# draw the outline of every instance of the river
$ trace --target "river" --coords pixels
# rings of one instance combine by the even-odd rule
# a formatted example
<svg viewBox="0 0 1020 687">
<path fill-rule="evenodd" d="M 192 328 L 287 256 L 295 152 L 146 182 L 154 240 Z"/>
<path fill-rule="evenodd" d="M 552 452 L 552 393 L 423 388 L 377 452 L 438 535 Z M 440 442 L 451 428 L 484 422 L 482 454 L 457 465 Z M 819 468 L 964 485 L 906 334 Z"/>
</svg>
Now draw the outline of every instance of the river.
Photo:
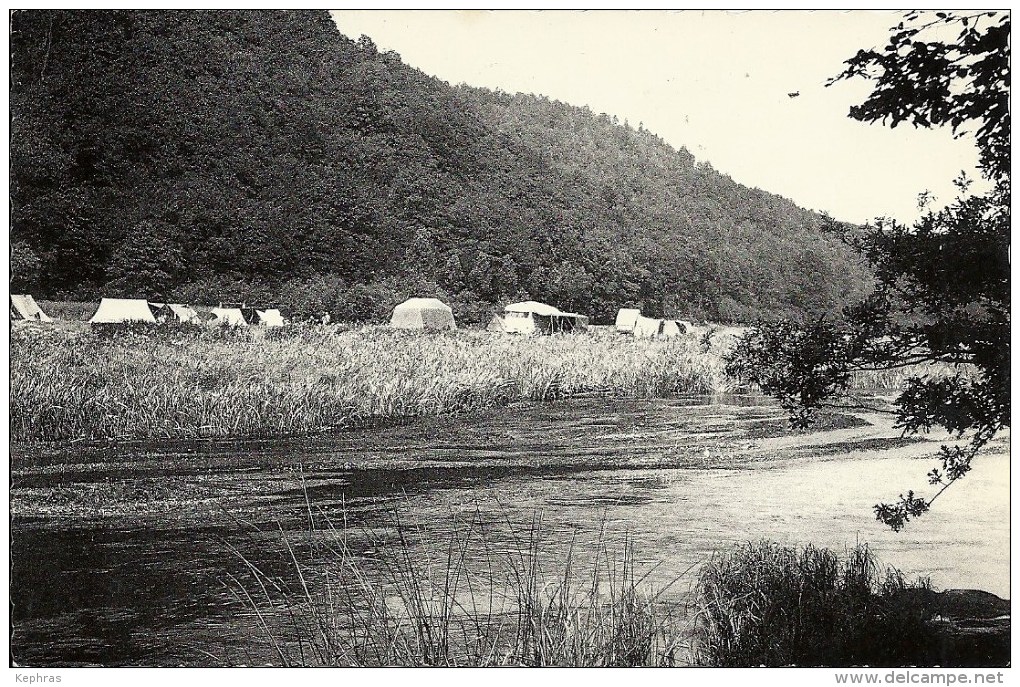
<svg viewBox="0 0 1020 687">
<path fill-rule="evenodd" d="M 909 577 L 928 576 L 937 588 L 977 588 L 1009 598 L 1009 482 L 1008 435 L 978 461 L 972 474 L 944 494 L 931 512 L 896 534 L 875 521 L 872 506 L 910 488 L 927 494 L 926 476 L 941 437 L 901 438 L 884 416 L 836 417 L 815 431 L 798 435 L 785 429 L 781 411 L 754 397 L 639 401 L 576 400 L 419 421 L 400 426 L 303 440 L 49 448 L 14 446 L 12 461 L 12 655 L 21 665 L 206 665 L 266 662 L 257 627 L 232 591 L 231 577 L 245 574 L 244 555 L 272 576 L 288 574 L 278 533 L 299 536 L 311 518 L 349 521 L 355 549 L 369 561 L 396 541 L 398 519 L 413 546 L 442 542 L 469 522 L 482 523 L 486 547 L 511 548 L 510 532 L 526 532 L 540 519 L 541 552 L 553 568 L 570 547 L 582 558 L 603 544 L 612 552 L 631 546 L 645 586 L 681 594 L 699 564 L 732 544 L 762 539 L 843 549 L 865 541 L 884 563 L 897 567 Z"/>
</svg>

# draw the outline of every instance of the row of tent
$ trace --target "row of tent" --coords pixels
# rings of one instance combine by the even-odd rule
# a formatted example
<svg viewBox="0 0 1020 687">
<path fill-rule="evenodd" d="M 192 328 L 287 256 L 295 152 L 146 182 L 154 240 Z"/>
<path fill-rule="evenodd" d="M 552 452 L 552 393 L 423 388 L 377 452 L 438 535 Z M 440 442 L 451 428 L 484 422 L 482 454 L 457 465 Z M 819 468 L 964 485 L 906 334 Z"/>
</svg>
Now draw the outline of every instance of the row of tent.
<svg viewBox="0 0 1020 687">
<path fill-rule="evenodd" d="M 190 306 L 179 304 L 168 304 L 152 302 L 142 299 L 103 298 L 96 312 L 88 322 L 96 324 L 101 323 L 146 322 L 151 323 L 173 321 L 185 323 L 197 323 L 205 321 L 234 326 L 258 325 L 272 327 L 283 326 L 285 322 L 278 309 L 263 309 L 243 307 L 214 307 L 206 314 L 201 314 Z"/>
<path fill-rule="evenodd" d="M 548 334 L 581 331 L 587 329 L 589 318 L 575 313 L 564 312 L 552 306 L 534 301 L 507 304 L 502 315 L 495 315 L 487 327 L 489 331 L 524 334 Z M 389 326 L 401 329 L 436 330 L 450 330 L 457 329 L 452 309 L 436 298 L 412 298 L 394 307 Z"/>
<path fill-rule="evenodd" d="M 150 302 L 144 299 L 103 298 L 89 322 L 95 324 L 103 324 L 133 322 L 155 323 L 172 321 L 197 323 L 206 321 L 237 326 L 259 325 L 272 327 L 281 326 L 285 323 L 279 309 L 262 309 L 242 307 L 217 307 L 206 313 L 200 313 L 190 306 L 179 304 Z M 27 320 L 51 322 L 51 318 L 40 308 L 31 295 L 10 295 L 10 320 Z"/>
<path fill-rule="evenodd" d="M 279 310 L 242 307 L 218 307 L 201 314 L 188 305 L 158 303 L 140 299 L 103 298 L 89 323 L 148 322 L 152 323 L 169 321 L 196 322 L 211 320 L 217 323 L 238 326 L 258 325 L 272 327 L 286 323 Z M 487 327 L 488 331 L 523 334 L 548 334 L 584 331 L 588 327 L 589 317 L 562 311 L 553 306 L 534 301 L 526 301 L 505 306 L 503 314 L 494 316 Z M 437 298 L 412 298 L 394 307 L 389 325 L 395 328 L 421 330 L 454 330 L 456 325 L 452 309 Z M 615 324 L 616 331 L 640 338 L 670 338 L 679 336 L 692 327 L 690 323 L 669 319 L 643 317 L 638 309 L 625 308 L 619 310 Z M 51 321 L 30 295 L 10 295 L 11 320 Z"/>
<path fill-rule="evenodd" d="M 682 335 L 692 327 L 691 323 L 671 319 L 655 318 L 650 318 L 642 316 L 639 309 L 625 308 L 619 310 L 615 324 L 616 332 L 630 334 L 636 338 L 672 338 Z"/>
</svg>

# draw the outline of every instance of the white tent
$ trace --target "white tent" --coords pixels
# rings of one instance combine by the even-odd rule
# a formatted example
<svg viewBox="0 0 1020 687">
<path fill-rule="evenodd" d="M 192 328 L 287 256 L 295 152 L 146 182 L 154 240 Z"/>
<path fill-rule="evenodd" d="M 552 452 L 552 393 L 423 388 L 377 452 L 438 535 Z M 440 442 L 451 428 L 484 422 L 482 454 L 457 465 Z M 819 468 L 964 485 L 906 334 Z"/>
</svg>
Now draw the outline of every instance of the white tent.
<svg viewBox="0 0 1020 687">
<path fill-rule="evenodd" d="M 210 310 L 217 324 L 221 324 L 233 326 L 247 326 L 248 324 L 242 312 L 241 308 L 229 308 L 217 307 Z"/>
<path fill-rule="evenodd" d="M 192 308 L 190 306 L 178 304 L 168 304 L 167 306 L 178 321 L 183 322 L 200 322 L 200 317 L 197 312 Z"/>
<path fill-rule="evenodd" d="M 29 320 L 45 322 L 52 322 L 51 318 L 45 314 L 34 300 L 33 296 L 29 295 L 10 295 L 10 316 L 12 320 Z"/>
<path fill-rule="evenodd" d="M 672 338 L 681 336 L 685 331 L 685 329 L 680 327 L 677 321 L 670 319 L 662 319 L 658 335 L 663 338 Z"/>
<path fill-rule="evenodd" d="M 655 318 L 649 318 L 639 315 L 636 319 L 633 329 L 633 336 L 636 338 L 654 338 L 659 332 L 662 320 Z"/>
<path fill-rule="evenodd" d="M 615 323 L 616 332 L 626 333 L 630 333 L 634 331 L 634 327 L 637 320 L 640 316 L 640 309 L 622 308 L 618 311 Z"/>
<path fill-rule="evenodd" d="M 95 323 L 146 322 L 155 323 L 156 319 L 148 302 L 143 299 L 102 298 L 97 310 L 89 322 Z"/>
<path fill-rule="evenodd" d="M 175 321 L 184 323 L 191 322 L 199 323 L 201 319 L 197 312 L 189 306 L 178 304 L 167 304 L 151 302 L 149 304 L 153 310 L 157 321 Z"/>
<path fill-rule="evenodd" d="M 285 322 L 283 317 L 278 309 L 267 309 L 265 310 L 257 310 L 259 324 L 268 327 L 277 327 L 284 326 Z"/>
<path fill-rule="evenodd" d="M 679 336 L 683 333 L 675 320 L 669 319 L 648 318 L 640 316 L 636 320 L 632 335 L 636 338 L 673 338 Z"/>
</svg>

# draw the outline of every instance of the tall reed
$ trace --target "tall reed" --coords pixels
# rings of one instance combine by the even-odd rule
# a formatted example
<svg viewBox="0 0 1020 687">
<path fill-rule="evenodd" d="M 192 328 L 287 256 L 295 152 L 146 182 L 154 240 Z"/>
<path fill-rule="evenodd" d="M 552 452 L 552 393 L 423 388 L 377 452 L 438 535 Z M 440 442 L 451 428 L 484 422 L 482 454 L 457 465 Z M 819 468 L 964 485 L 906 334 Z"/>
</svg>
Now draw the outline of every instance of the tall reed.
<svg viewBox="0 0 1020 687">
<path fill-rule="evenodd" d="M 526 401 L 546 401 L 581 395 L 653 397 L 726 391 L 728 383 L 718 355 L 687 339 L 659 341 L 617 336 L 560 335 L 549 337 L 520 337 L 476 331 L 437 333 L 406 332 L 382 327 L 357 328 L 296 326 L 276 330 L 232 329 L 218 327 L 80 328 L 28 326 L 12 330 L 10 427 L 14 440 L 66 441 L 123 438 L 274 437 L 321 432 L 404 418 L 460 412 Z"/>
<path fill-rule="evenodd" d="M 264 634 L 270 663 L 292 666 L 625 666 L 675 665 L 685 655 L 683 629 L 675 605 L 644 589 L 644 578 L 635 571 L 633 552 L 628 545 L 620 552 L 611 551 L 601 533 L 585 564 L 578 563 L 573 542 L 556 571 L 549 571 L 543 561 L 541 523 L 538 516 L 525 531 L 511 529 L 512 546 L 501 550 L 486 536 L 484 523 L 477 513 L 450 532 L 444 545 L 421 526 L 395 521 L 395 541 L 379 546 L 384 537 L 377 532 L 358 533 L 345 522 L 337 527 L 324 516 L 313 517 L 309 508 L 309 528 L 303 536 L 280 532 L 280 544 L 291 564 L 285 576 L 272 577 L 235 549 L 247 566 L 247 575 L 231 577 L 227 585 Z"/>
</svg>

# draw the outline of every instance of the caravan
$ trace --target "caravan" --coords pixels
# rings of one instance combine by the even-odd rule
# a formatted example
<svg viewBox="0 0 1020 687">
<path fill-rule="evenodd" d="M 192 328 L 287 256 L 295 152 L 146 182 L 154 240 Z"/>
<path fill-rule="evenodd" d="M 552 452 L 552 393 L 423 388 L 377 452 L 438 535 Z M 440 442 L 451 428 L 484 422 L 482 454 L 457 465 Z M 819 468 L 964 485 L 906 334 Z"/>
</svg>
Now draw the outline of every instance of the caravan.
<svg viewBox="0 0 1020 687">
<path fill-rule="evenodd" d="M 640 310 L 635 308 L 621 308 L 618 312 L 615 323 L 615 328 L 618 333 L 633 333 L 637 321 L 640 316 Z"/>
</svg>

